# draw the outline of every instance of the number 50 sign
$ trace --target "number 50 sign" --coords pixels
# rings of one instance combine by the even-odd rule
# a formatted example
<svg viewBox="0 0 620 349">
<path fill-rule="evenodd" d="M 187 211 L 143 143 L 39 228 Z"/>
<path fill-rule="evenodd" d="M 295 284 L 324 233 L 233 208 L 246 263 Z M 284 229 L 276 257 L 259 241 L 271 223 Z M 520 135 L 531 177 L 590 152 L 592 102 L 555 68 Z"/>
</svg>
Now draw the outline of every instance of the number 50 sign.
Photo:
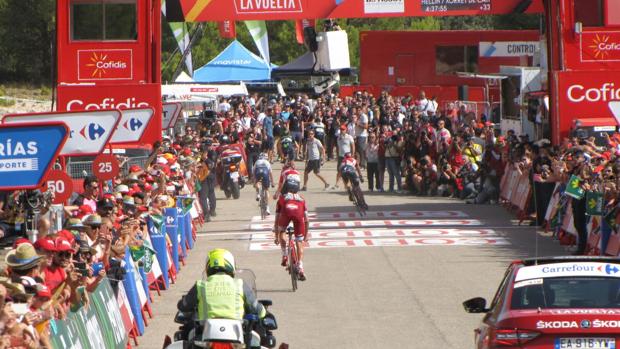
<svg viewBox="0 0 620 349">
<path fill-rule="evenodd" d="M 101 154 L 97 156 L 93 162 L 93 174 L 99 179 L 104 181 L 107 180 L 112 180 L 119 172 L 119 165 L 117 159 L 113 155 L 109 154 Z"/>
<path fill-rule="evenodd" d="M 53 201 L 54 204 L 60 204 L 64 203 L 71 197 L 73 190 L 73 184 L 72 180 L 70 176 L 64 172 L 59 170 L 53 170 L 49 172 L 46 178 L 45 184 L 45 188 L 50 191 L 54 194 Z"/>
</svg>

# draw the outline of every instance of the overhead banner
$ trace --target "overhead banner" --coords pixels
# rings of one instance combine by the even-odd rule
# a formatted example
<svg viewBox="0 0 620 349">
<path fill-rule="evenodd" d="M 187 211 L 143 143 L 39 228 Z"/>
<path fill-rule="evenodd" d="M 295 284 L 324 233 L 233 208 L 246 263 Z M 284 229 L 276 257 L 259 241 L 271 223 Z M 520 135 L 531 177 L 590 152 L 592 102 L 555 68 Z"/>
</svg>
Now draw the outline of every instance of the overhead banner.
<svg viewBox="0 0 620 349">
<path fill-rule="evenodd" d="M 162 96 L 166 102 L 194 102 L 211 101 L 219 96 L 227 96 L 248 95 L 247 86 L 243 83 L 238 84 L 223 85 L 192 84 L 176 84 L 162 85 Z"/>
<path fill-rule="evenodd" d="M 121 110 L 121 119 L 110 141 L 110 144 L 135 143 L 140 141 L 154 114 L 154 109 L 149 107 L 148 108 L 130 109 Z"/>
<path fill-rule="evenodd" d="M 121 112 L 118 110 L 99 110 L 97 111 L 65 112 L 22 114 L 14 114 L 6 115 L 1 122 L 5 124 L 30 123 L 41 123 L 42 121 L 61 122 L 67 125 L 69 129 L 69 136 L 63 147 L 59 154 L 63 156 L 96 155 L 100 153 L 111 138 L 121 118 Z"/>
<path fill-rule="evenodd" d="M 500 14 L 509 14 L 521 9 L 524 0 L 476 0 L 472 1 L 430 0 L 267 0 L 167 0 L 167 7 L 170 13 L 181 14 L 178 18 L 170 18 L 170 20 L 179 21 L 195 22 L 214 21 L 219 22 L 227 20 L 237 21 L 254 20 L 291 20 L 337 18 L 358 18 L 396 16 L 412 17 L 419 16 L 475 15 Z M 524 13 L 543 13 L 542 0 L 533 0 L 529 6 L 525 6 Z"/>
<path fill-rule="evenodd" d="M 175 103 L 162 103 L 162 129 L 165 130 L 170 128 L 174 126 L 182 110 L 182 104 L 177 102 Z"/>
<path fill-rule="evenodd" d="M 540 52 L 540 42 L 536 41 L 519 41 L 515 42 L 479 42 L 479 53 L 480 57 L 510 57 L 533 56 L 536 52 Z"/>
<path fill-rule="evenodd" d="M 14 190 L 35 188 L 40 186 L 66 140 L 69 133 L 68 128 L 62 123 L 57 122 L 53 123 L 46 123 L 19 125 L 0 125 L 0 190 Z"/>
</svg>

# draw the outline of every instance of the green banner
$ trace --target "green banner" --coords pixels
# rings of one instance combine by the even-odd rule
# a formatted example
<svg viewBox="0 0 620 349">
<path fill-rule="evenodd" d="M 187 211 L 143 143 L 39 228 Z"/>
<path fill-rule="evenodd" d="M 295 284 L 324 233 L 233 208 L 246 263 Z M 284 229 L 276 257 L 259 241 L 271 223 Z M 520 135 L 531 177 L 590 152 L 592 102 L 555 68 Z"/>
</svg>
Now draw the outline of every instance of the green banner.
<svg viewBox="0 0 620 349">
<path fill-rule="evenodd" d="M 581 188 L 580 183 L 581 185 L 581 180 L 579 176 L 572 175 L 569 180 L 565 192 L 565 194 L 575 199 L 580 200 L 584 197 L 585 192 L 583 188 Z"/>
<path fill-rule="evenodd" d="M 72 348 L 95 349 L 116 349 L 127 348 L 128 334 L 124 326 L 116 299 L 107 279 L 102 281 L 98 287 L 93 293 L 89 293 L 90 304 L 74 312 L 70 312 L 64 320 L 52 320 L 50 323 L 52 347 L 56 349 Z"/>
<path fill-rule="evenodd" d="M 586 214 L 592 216 L 601 216 L 603 213 L 603 194 L 599 192 L 594 192 L 588 191 L 586 194 Z"/>
</svg>

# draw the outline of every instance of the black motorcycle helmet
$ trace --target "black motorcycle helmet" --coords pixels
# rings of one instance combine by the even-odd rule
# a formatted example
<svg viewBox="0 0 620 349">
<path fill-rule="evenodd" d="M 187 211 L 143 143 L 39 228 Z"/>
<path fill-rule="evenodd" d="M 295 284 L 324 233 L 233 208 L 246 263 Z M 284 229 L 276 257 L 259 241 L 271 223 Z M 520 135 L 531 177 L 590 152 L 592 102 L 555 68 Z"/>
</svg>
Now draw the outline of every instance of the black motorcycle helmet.
<svg viewBox="0 0 620 349">
<path fill-rule="evenodd" d="M 228 135 L 222 134 L 224 135 L 221 135 L 219 140 L 220 144 L 230 144 L 230 139 Z"/>
</svg>

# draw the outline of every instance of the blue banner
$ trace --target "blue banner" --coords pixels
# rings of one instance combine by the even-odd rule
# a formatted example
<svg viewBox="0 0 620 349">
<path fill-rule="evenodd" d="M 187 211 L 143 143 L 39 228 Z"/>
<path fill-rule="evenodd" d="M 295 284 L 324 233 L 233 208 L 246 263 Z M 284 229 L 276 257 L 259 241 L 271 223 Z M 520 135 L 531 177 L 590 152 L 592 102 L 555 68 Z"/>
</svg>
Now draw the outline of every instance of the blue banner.
<svg viewBox="0 0 620 349">
<path fill-rule="evenodd" d="M 168 260 L 166 239 L 162 232 L 156 227 L 151 217 L 146 221 L 149 227 L 149 231 L 152 245 L 156 252 L 156 257 L 159 263 L 162 272 L 162 276 L 164 281 L 164 288 L 167 289 L 169 288 L 169 269 Z M 164 220 L 168 219 L 164 216 Z M 165 226 L 161 229 L 166 229 Z"/>
<path fill-rule="evenodd" d="M 29 189 L 39 187 L 44 179 L 46 173 L 55 160 L 60 149 L 65 143 L 68 133 L 66 126 L 60 123 L 49 123 L 40 125 L 0 125 L 0 189 Z"/>
<path fill-rule="evenodd" d="M 179 240 L 180 248 L 180 257 L 186 258 L 187 254 L 187 250 L 185 230 L 185 219 L 184 217 L 182 208 L 177 208 L 177 223 L 178 225 L 177 232 Z"/>
<path fill-rule="evenodd" d="M 165 226 L 166 232 L 172 244 L 172 259 L 174 264 L 177 271 L 179 270 L 179 241 L 177 233 L 178 228 L 178 224 L 177 222 L 178 218 L 177 211 L 177 207 L 173 208 L 165 208 L 164 214 L 165 216 Z"/>
<path fill-rule="evenodd" d="M 137 287 L 144 287 L 141 285 L 137 285 L 135 279 L 134 274 L 139 272 L 133 267 L 133 261 L 130 256 L 129 248 L 127 247 L 125 255 L 125 266 L 126 274 L 123 281 L 129 303 L 136 322 L 139 335 L 143 335 L 145 326 L 142 316 L 142 306 L 139 297 Z"/>
</svg>

